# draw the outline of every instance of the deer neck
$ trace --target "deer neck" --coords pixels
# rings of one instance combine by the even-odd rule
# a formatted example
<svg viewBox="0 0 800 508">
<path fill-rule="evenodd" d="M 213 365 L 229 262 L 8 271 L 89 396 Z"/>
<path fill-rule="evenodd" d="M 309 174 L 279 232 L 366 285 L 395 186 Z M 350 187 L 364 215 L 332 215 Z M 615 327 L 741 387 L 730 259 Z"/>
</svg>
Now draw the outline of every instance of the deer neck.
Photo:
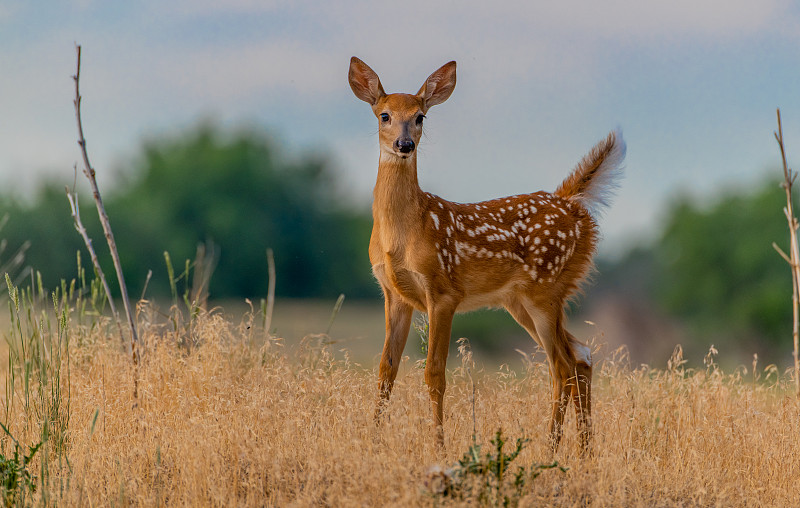
<svg viewBox="0 0 800 508">
<path fill-rule="evenodd" d="M 417 183 L 416 151 L 411 157 L 405 159 L 382 153 L 380 158 L 376 185 L 374 189 L 373 216 L 375 227 L 380 230 L 385 249 L 390 250 L 403 245 L 410 234 L 420 230 L 421 222 L 425 206 L 425 195 Z"/>
</svg>

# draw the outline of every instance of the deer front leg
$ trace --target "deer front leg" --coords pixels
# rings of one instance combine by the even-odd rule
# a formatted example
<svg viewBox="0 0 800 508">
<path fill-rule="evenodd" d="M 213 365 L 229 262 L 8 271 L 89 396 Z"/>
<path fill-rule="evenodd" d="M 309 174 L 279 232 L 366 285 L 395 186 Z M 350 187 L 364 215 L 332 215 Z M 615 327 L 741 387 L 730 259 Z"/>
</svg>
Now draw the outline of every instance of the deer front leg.
<svg viewBox="0 0 800 508">
<path fill-rule="evenodd" d="M 425 372 L 425 381 L 428 388 L 432 406 L 433 422 L 436 442 L 440 446 L 444 446 L 443 415 L 443 398 L 446 386 L 446 363 L 448 355 L 452 323 L 455 311 L 456 305 L 443 299 L 429 303 L 429 332 L 428 351 Z"/>
<path fill-rule="evenodd" d="M 413 308 L 402 300 L 400 296 L 385 288 L 385 326 L 386 330 L 385 341 L 379 367 L 379 400 L 375 415 L 376 420 L 379 418 L 390 396 L 398 371 L 402 355 L 408 336 L 413 312 Z"/>
<path fill-rule="evenodd" d="M 552 403 L 549 435 L 551 450 L 554 455 L 557 450 L 563 433 L 563 423 L 567 406 L 572 392 L 570 381 L 573 360 L 569 360 L 569 355 L 565 354 L 564 348 L 569 347 L 563 336 L 563 329 L 558 316 L 553 316 L 549 309 L 539 309 L 528 303 L 525 308 L 534 324 L 535 331 L 547 355 L 549 364 L 552 390 Z M 525 327 L 525 320 L 521 321 Z"/>
</svg>

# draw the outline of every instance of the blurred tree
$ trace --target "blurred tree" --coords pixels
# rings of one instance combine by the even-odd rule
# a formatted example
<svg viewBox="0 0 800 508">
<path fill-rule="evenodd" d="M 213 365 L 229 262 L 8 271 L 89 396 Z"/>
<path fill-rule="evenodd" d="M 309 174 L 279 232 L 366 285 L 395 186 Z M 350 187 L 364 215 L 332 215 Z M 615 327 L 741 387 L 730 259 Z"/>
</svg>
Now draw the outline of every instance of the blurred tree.
<svg viewBox="0 0 800 508">
<path fill-rule="evenodd" d="M 375 294 L 365 248 L 369 233 L 369 217 L 340 205 L 333 194 L 333 175 L 322 160 L 308 156 L 295 163 L 283 160 L 263 134 L 254 130 L 242 130 L 232 134 L 224 133 L 210 124 L 204 124 L 181 137 L 148 143 L 134 169 L 132 181 L 118 188 L 108 206 L 116 227 L 125 270 L 135 280 L 143 281 L 148 269 L 153 269 L 159 284 L 152 289 L 163 293 L 167 279 L 162 253 L 167 250 L 175 263 L 194 256 L 197 243 L 209 242 L 219 247 L 218 263 L 211 282 L 212 297 L 254 297 L 266 294 L 267 282 L 266 248 L 274 249 L 277 275 L 276 292 L 281 295 L 298 297 L 333 296 L 341 292 L 357 297 Z"/>
<path fill-rule="evenodd" d="M 772 247 L 773 241 L 788 251 L 788 230 L 782 214 L 785 197 L 776 180 L 769 180 L 760 185 L 745 190 L 727 193 L 712 204 L 702 203 L 685 196 L 676 200 L 669 211 L 660 237 L 650 245 L 638 245 L 619 261 L 602 263 L 598 289 L 590 293 L 597 295 L 613 291 L 629 293 L 636 299 L 650 299 L 662 310 L 686 324 L 689 332 L 707 347 L 709 343 L 733 346 L 740 344 L 750 347 L 757 342 L 769 350 L 791 338 L 791 280 L 788 266 Z"/>
<path fill-rule="evenodd" d="M 24 264 L 41 272 L 46 285 L 53 288 L 61 278 L 74 278 L 77 273 L 76 255 L 78 251 L 85 248 L 80 237 L 74 228 L 63 186 L 49 182 L 41 186 L 31 199 L 21 200 L 5 193 L 0 196 L 0 216 L 7 215 L 8 219 L 2 231 L 4 239 L 7 243 L 6 252 L 14 252 L 26 243 L 30 241 L 30 248 L 26 250 Z M 91 231 L 100 233 L 99 242 L 103 240 L 98 218 L 92 203 L 81 203 L 82 220 Z M 83 265 L 91 271 L 90 265 Z"/>
<path fill-rule="evenodd" d="M 334 175 L 319 157 L 306 156 L 294 162 L 283 159 L 263 133 L 254 129 L 226 132 L 207 122 L 173 138 L 149 141 L 126 173 L 127 181 L 106 192 L 106 203 L 132 298 L 140 295 L 149 269 L 155 273 L 148 289 L 148 295 L 169 295 L 169 285 L 163 253 L 168 251 L 178 273 L 182 272 L 185 259 L 194 259 L 197 245 L 208 242 L 216 246 L 218 263 L 210 284 L 211 298 L 265 296 L 268 287 L 266 248 L 274 249 L 277 275 L 276 293 L 295 297 L 334 296 L 342 292 L 353 298 L 379 295 L 372 278 L 366 248 L 369 239 L 370 217 L 366 212 L 343 205 L 334 194 Z M 84 248 L 72 225 L 63 187 L 47 184 L 31 203 L 20 203 L 7 196 L 0 198 L 0 213 L 8 212 L 11 217 L 4 233 L 11 245 L 32 241 L 27 262 L 44 274 L 49 285 L 75 275 L 75 252 Z M 103 238 L 92 202 L 81 202 L 82 218 L 102 258 Z M 110 263 L 103 270 L 113 273 Z"/>
<path fill-rule="evenodd" d="M 715 335 L 728 335 L 732 338 L 754 336 L 776 343 L 791 334 L 791 280 L 788 268 L 772 247 L 773 241 L 788 251 L 788 232 L 782 213 L 784 197 L 776 181 L 770 181 L 756 188 L 740 193 L 726 195 L 713 206 L 706 208 L 682 198 L 672 209 L 663 234 L 654 251 L 656 262 L 656 295 L 667 310 L 691 323 L 702 333 Z"/>
</svg>

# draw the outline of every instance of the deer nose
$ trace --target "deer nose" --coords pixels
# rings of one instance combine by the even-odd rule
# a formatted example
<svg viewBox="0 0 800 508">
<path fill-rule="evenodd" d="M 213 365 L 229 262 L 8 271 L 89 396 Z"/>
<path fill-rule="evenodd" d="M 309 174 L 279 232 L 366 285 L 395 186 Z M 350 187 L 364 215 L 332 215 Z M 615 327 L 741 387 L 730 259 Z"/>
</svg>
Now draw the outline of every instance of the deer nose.
<svg viewBox="0 0 800 508">
<path fill-rule="evenodd" d="M 406 138 L 402 139 L 397 139 L 395 142 L 395 149 L 401 153 L 406 154 L 411 152 L 415 149 L 415 144 L 413 140 Z"/>
</svg>

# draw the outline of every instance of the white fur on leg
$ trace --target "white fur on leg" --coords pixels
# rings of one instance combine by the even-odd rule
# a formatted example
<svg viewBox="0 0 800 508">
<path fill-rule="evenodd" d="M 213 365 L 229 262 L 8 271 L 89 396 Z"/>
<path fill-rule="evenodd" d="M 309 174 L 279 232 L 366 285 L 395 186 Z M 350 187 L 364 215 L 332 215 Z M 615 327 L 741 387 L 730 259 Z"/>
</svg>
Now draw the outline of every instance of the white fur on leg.
<svg viewBox="0 0 800 508">
<path fill-rule="evenodd" d="M 590 347 L 581 343 L 577 342 L 572 343 L 574 353 L 577 361 L 585 364 L 590 367 L 592 366 L 591 349 Z"/>
</svg>

